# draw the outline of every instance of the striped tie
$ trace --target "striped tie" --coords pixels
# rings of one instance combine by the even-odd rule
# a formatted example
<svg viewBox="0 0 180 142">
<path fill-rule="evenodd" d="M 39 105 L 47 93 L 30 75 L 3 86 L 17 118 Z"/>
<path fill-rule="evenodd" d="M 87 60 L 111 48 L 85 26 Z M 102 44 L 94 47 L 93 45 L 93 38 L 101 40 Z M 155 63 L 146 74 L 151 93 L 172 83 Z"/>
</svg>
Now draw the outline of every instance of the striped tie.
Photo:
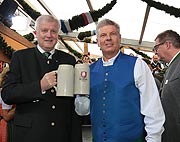
<svg viewBox="0 0 180 142">
<path fill-rule="evenodd" d="M 43 55 L 47 58 L 52 54 L 49 52 L 44 52 Z"/>
</svg>

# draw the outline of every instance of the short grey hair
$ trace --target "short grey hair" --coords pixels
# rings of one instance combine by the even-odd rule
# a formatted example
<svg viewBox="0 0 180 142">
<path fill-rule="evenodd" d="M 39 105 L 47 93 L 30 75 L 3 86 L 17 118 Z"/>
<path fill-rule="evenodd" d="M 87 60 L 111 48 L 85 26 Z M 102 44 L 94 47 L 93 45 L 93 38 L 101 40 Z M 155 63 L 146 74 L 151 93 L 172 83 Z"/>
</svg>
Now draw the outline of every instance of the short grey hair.
<svg viewBox="0 0 180 142">
<path fill-rule="evenodd" d="M 35 25 L 35 30 L 37 30 L 39 26 L 39 23 L 42 21 L 52 22 L 56 22 L 59 26 L 59 30 L 61 26 L 61 25 L 59 20 L 54 17 L 50 15 L 43 15 L 39 16 L 36 20 Z"/>
<path fill-rule="evenodd" d="M 96 27 L 96 32 L 98 36 L 98 30 L 102 27 L 106 26 L 107 25 L 112 25 L 116 27 L 118 32 L 120 33 L 120 28 L 119 24 L 118 24 L 115 22 L 109 19 L 104 19 L 102 20 L 98 23 Z"/>
<path fill-rule="evenodd" d="M 176 32 L 172 30 L 167 30 L 163 32 L 157 35 L 158 36 L 154 39 L 157 40 L 157 38 L 160 42 L 164 42 L 168 40 L 172 42 L 172 43 L 176 48 L 180 48 L 180 35 Z"/>
</svg>

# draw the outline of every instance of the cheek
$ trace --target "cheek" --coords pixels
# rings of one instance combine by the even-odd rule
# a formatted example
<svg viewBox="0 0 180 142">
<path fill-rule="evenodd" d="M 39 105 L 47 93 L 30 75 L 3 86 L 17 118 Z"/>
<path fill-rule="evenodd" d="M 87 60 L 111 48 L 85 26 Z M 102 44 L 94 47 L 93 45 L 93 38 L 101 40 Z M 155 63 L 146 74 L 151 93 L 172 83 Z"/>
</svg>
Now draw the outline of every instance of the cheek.
<svg viewBox="0 0 180 142">
<path fill-rule="evenodd" d="M 162 59 L 164 56 L 164 54 L 160 52 L 158 53 L 159 59 Z"/>
<path fill-rule="evenodd" d="M 101 42 L 99 41 L 97 41 L 98 46 L 100 47 L 101 46 Z"/>
<path fill-rule="evenodd" d="M 121 42 L 122 41 L 118 38 L 116 38 L 115 40 L 114 38 L 114 43 L 117 43 L 119 46 Z"/>
</svg>

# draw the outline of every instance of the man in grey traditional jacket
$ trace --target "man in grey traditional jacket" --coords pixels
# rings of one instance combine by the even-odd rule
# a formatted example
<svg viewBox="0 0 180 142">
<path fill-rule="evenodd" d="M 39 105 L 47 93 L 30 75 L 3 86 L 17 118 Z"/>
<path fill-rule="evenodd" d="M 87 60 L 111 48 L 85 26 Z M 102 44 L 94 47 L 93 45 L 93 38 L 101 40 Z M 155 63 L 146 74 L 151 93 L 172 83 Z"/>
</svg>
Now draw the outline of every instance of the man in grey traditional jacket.
<svg viewBox="0 0 180 142">
<path fill-rule="evenodd" d="M 155 44 L 154 49 L 155 53 L 159 56 L 160 60 L 166 62 L 164 63 L 168 63 L 168 68 L 166 71 L 165 76 L 160 89 L 160 93 L 163 107 L 165 114 L 166 119 L 164 127 L 165 127 L 165 130 L 162 136 L 162 142 L 180 142 L 180 91 L 180 35 L 174 31 L 170 30 L 166 30 L 158 35 L 155 39 Z"/>
</svg>

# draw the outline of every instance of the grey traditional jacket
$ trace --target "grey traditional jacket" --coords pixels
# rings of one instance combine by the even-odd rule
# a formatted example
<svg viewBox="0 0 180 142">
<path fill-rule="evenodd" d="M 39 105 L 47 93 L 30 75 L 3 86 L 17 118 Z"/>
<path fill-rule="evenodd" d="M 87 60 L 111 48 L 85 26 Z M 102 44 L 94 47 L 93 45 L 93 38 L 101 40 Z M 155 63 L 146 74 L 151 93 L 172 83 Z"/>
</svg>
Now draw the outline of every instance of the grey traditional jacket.
<svg viewBox="0 0 180 142">
<path fill-rule="evenodd" d="M 160 92 L 163 108 L 165 112 L 165 115 L 166 119 L 164 127 L 165 127 L 165 130 L 162 137 L 162 142 L 180 142 L 180 54 L 179 54 L 170 65 L 167 70 L 166 73 L 165 77 L 163 81 L 162 87 L 160 88 Z"/>
</svg>

